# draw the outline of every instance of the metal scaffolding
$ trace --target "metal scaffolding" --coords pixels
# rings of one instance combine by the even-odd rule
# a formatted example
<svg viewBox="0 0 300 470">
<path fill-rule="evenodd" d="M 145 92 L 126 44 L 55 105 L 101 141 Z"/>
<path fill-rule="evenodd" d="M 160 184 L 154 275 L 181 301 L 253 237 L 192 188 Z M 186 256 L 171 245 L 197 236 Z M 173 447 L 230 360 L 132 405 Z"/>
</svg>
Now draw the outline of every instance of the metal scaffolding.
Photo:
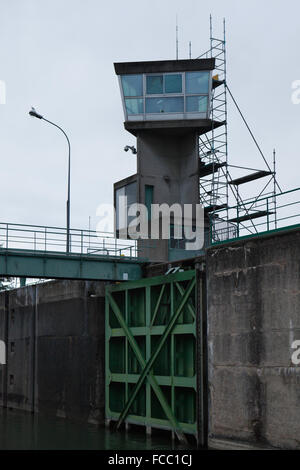
<svg viewBox="0 0 300 470">
<path fill-rule="evenodd" d="M 215 73 L 211 93 L 211 116 L 212 126 L 209 132 L 199 136 L 200 178 L 200 201 L 206 208 L 206 212 L 212 212 L 217 208 L 228 206 L 227 161 L 227 112 L 226 81 L 226 64 L 225 41 L 225 28 L 224 30 L 224 39 L 217 39 L 213 37 L 212 26 L 212 19 L 210 16 L 210 48 L 203 56 L 215 58 Z"/>
<path fill-rule="evenodd" d="M 275 150 L 273 154 L 273 169 L 271 169 L 264 155 L 228 86 L 226 72 L 226 35 L 225 18 L 223 22 L 223 35 L 221 39 L 214 37 L 212 19 L 210 15 L 210 49 L 197 58 L 209 57 L 215 59 L 215 69 L 212 81 L 210 118 L 212 123 L 210 131 L 199 136 L 199 187 L 200 201 L 204 207 L 207 218 L 210 220 L 211 242 L 235 238 L 245 234 L 258 233 L 263 226 L 268 230 L 277 228 L 277 217 L 276 194 L 277 187 L 282 192 L 276 180 L 276 167 Z M 264 161 L 266 168 L 262 170 L 242 166 L 230 165 L 228 159 L 227 99 L 228 94 L 232 99 L 234 104 Z M 261 178 L 267 178 L 267 182 L 261 191 L 249 200 L 244 197 L 241 190 L 245 184 Z M 237 170 L 242 170 L 246 172 L 244 176 L 236 177 L 232 174 Z"/>
</svg>

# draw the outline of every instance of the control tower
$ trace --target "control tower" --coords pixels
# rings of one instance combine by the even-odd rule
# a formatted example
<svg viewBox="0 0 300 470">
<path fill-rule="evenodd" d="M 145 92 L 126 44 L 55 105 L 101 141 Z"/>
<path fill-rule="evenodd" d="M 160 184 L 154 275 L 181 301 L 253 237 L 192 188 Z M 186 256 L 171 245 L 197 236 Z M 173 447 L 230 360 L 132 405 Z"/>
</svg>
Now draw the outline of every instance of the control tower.
<svg viewBox="0 0 300 470">
<path fill-rule="evenodd" d="M 199 178 L 201 163 L 199 156 L 199 136 L 208 132 L 222 123 L 212 121 L 210 111 L 213 82 L 212 73 L 215 66 L 215 58 L 140 62 L 114 63 L 115 71 L 119 80 L 124 113 L 124 128 L 136 137 L 137 173 L 114 184 L 114 195 L 115 207 L 118 213 L 120 196 L 127 196 L 128 205 L 136 202 L 145 204 L 149 211 L 152 204 L 166 204 L 170 206 L 176 203 L 181 205 L 188 204 L 196 205 L 200 202 L 199 193 Z M 151 261 L 165 261 L 195 256 L 196 253 L 186 249 L 184 240 L 172 239 L 172 222 L 170 228 L 171 240 L 139 240 L 138 244 L 141 256 L 145 256 Z M 117 233 L 122 228 L 117 216 L 116 227 Z"/>
</svg>

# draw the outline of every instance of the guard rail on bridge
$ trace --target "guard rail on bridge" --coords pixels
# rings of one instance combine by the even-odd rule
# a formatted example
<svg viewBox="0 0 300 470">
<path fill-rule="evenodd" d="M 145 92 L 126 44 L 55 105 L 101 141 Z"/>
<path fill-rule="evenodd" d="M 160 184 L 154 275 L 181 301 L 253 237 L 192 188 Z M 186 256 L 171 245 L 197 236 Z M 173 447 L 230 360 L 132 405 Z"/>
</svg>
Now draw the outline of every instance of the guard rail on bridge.
<svg viewBox="0 0 300 470">
<path fill-rule="evenodd" d="M 4 223 L 0 223 L 0 248 L 11 249 L 22 249 L 46 252 L 51 251 L 66 253 L 66 248 L 67 232 L 66 228 L 32 225 Z M 100 232 L 88 230 L 74 229 L 70 229 L 70 253 L 74 254 L 118 256 L 126 256 L 132 258 L 136 258 L 138 254 L 137 241 L 116 239 L 113 233 L 107 232 Z"/>
<path fill-rule="evenodd" d="M 66 253 L 67 228 L 32 225 L 0 223 L 0 276 L 8 276 L 42 278 L 91 279 L 99 279 L 122 280 L 139 279 L 141 275 L 141 264 L 146 261 L 138 257 L 137 241 L 116 239 L 113 233 L 76 229 L 70 229 L 70 250 Z"/>
</svg>

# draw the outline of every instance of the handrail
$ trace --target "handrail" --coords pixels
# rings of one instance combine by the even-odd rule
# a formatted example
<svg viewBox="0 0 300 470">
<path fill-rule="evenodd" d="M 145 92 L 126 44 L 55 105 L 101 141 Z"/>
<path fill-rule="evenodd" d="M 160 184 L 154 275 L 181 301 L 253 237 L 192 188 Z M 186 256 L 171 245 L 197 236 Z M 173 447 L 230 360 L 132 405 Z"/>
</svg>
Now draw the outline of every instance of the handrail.
<svg viewBox="0 0 300 470">
<path fill-rule="evenodd" d="M 275 194 L 275 196 L 273 193 L 269 195 L 265 195 L 265 196 L 257 200 L 254 198 L 246 202 L 246 204 L 250 204 L 255 201 L 256 202 L 276 197 L 280 197 L 293 192 L 300 191 L 300 187 L 298 187 L 291 190 L 284 192 Z M 241 204 L 235 206 L 231 206 L 227 209 L 234 209 L 241 208 Z M 225 210 L 223 209 L 218 209 L 213 212 L 222 212 Z M 246 201 L 243 201 L 243 205 L 244 203 Z"/>
<path fill-rule="evenodd" d="M 25 227 L 32 227 L 41 228 L 46 229 L 44 228 L 51 229 L 55 229 L 64 231 L 68 231 L 67 230 L 65 227 L 49 226 L 40 225 L 26 224 L 22 224 L 7 222 L 0 222 L 0 225 L 7 225 Z M 81 231 L 95 233 L 102 233 L 107 235 L 108 234 L 114 235 L 114 232 L 100 232 L 92 230 L 86 229 L 81 229 L 73 228 L 70 230 L 81 232 Z"/>
<path fill-rule="evenodd" d="M 68 254 L 65 249 L 65 242 L 67 234 L 66 228 L 27 224 L 0 222 L 0 249 L 24 249 L 36 252 L 58 252 Z M 103 232 L 81 229 L 70 229 L 70 255 L 75 254 L 84 254 L 90 256 L 107 256 L 133 258 L 137 258 L 139 251 L 136 240 L 117 239 L 112 232 Z"/>
<path fill-rule="evenodd" d="M 295 206 L 300 205 L 300 194 L 296 198 L 292 196 L 300 191 L 300 186 L 278 194 L 269 193 L 257 199 L 249 199 L 240 204 L 223 209 L 222 208 L 215 210 L 211 218 L 210 238 L 211 244 L 217 243 L 221 240 L 237 239 L 248 234 L 254 234 L 252 225 L 255 225 L 255 233 L 258 234 L 264 231 L 270 231 L 279 228 L 283 228 L 286 221 L 298 218 L 300 224 L 300 206 L 298 210 Z M 254 218 L 256 217 L 262 217 L 263 221 Z M 222 214 L 226 213 L 226 217 L 222 218 Z M 250 216 L 243 219 L 244 216 Z M 227 214 L 230 214 L 228 218 Z"/>
</svg>

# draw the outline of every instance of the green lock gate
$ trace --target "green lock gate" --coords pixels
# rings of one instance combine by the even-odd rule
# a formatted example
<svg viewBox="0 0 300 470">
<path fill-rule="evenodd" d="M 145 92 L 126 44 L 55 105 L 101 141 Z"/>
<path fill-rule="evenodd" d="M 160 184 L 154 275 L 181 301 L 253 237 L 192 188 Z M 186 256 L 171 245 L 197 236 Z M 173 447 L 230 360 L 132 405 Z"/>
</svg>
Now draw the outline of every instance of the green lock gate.
<svg viewBox="0 0 300 470">
<path fill-rule="evenodd" d="M 116 421 L 118 429 L 123 422 L 142 425 L 149 427 L 167 429 L 173 431 L 181 441 L 185 441 L 185 434 L 193 434 L 199 440 L 199 430 L 203 435 L 203 414 L 202 319 L 202 302 L 203 294 L 202 279 L 196 279 L 195 269 L 183 272 L 107 286 L 106 295 L 106 419 Z"/>
</svg>

